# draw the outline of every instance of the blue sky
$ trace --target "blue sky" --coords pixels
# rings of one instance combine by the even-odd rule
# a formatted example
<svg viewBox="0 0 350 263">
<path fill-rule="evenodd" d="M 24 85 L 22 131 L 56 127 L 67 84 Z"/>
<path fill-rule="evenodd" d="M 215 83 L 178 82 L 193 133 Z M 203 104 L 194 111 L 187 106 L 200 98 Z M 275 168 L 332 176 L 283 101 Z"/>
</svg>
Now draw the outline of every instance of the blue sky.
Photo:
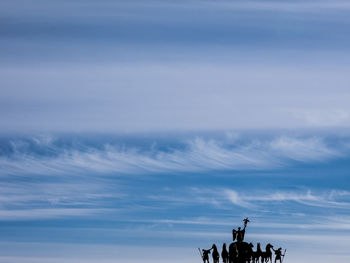
<svg viewBox="0 0 350 263">
<path fill-rule="evenodd" d="M 345 1 L 131 1 L 38 1 L 30 2 L 24 1 L 1 1 L 0 6 L 0 190 L 0 260 L 8 263 L 133 262 L 201 262 L 196 249 L 230 241 L 231 228 L 240 226 L 242 218 L 249 216 L 252 221 L 247 231 L 247 239 L 253 242 L 271 243 L 288 249 L 288 262 L 349 262 L 350 200 L 349 171 L 350 149 L 349 34 L 349 3 Z"/>
</svg>

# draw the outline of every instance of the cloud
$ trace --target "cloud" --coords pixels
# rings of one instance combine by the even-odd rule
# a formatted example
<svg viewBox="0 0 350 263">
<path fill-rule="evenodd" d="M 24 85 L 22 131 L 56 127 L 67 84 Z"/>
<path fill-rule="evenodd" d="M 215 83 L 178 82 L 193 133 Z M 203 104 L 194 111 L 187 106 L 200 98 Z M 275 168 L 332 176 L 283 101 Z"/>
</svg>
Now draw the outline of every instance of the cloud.
<svg viewBox="0 0 350 263">
<path fill-rule="evenodd" d="M 276 222 L 274 223 L 268 222 L 264 222 L 256 223 L 255 226 L 260 227 L 271 228 L 286 229 L 290 229 L 299 230 L 297 229 L 306 230 L 323 230 L 330 231 L 337 230 L 346 231 L 350 231 L 350 220 L 348 216 L 344 216 L 341 218 L 336 215 L 332 217 L 317 216 L 313 216 L 308 219 L 304 217 L 302 218 L 304 219 L 302 223 L 280 223 Z"/>
<path fill-rule="evenodd" d="M 52 206 L 70 207 L 75 206 L 94 206 L 99 205 L 102 199 L 112 198 L 116 199 L 125 198 L 127 194 L 123 194 L 117 186 L 113 186 L 112 190 L 107 184 L 102 181 L 95 180 L 92 182 L 87 178 L 83 181 L 78 182 L 74 180 L 69 181 L 56 178 L 54 181 L 48 182 L 6 182 L 8 183 L 0 182 L 0 207 L 13 207 L 34 206 L 37 204 Z"/>
<path fill-rule="evenodd" d="M 118 186 L 111 186 L 101 180 L 93 180 L 93 182 L 87 178 L 79 181 L 73 179 L 67 180 L 58 177 L 53 180 L 40 180 L 36 182 L 19 181 L 13 180 L 1 180 L 0 185 L 0 221 L 49 219 L 77 217 L 90 217 L 107 213 L 112 211 L 119 212 L 122 208 L 118 207 L 111 210 L 109 204 L 114 201 L 127 198 L 127 195 L 118 189 Z"/>
<path fill-rule="evenodd" d="M 323 162 L 346 156 L 348 150 L 331 143 L 325 138 L 313 136 L 299 137 L 293 136 L 246 136 L 228 133 L 222 136 L 215 135 L 196 137 L 187 135 L 176 140 L 147 138 L 141 142 L 120 137 L 102 137 L 72 138 L 68 136 L 42 136 L 15 138 L 2 138 L 0 145 L 0 164 L 1 168 L 0 187 L 0 216 L 4 219 L 25 220 L 33 218 L 49 218 L 78 216 L 84 214 L 104 213 L 101 209 L 114 207 L 118 211 L 122 210 L 126 214 L 151 208 L 157 209 L 165 205 L 172 208 L 180 205 L 185 207 L 198 206 L 208 206 L 223 213 L 232 208 L 232 205 L 251 210 L 260 207 L 267 209 L 270 203 L 294 202 L 302 205 L 348 209 L 350 193 L 343 190 L 333 190 L 326 192 L 277 191 L 261 192 L 255 188 L 248 192 L 238 189 L 229 189 L 225 186 L 217 185 L 211 189 L 207 187 L 194 187 L 190 185 L 181 188 L 161 189 L 156 184 L 146 189 L 133 179 L 139 176 L 151 176 L 155 174 L 187 176 L 186 173 L 202 173 L 203 178 L 215 177 L 217 173 L 230 175 L 232 171 L 256 171 L 285 168 L 298 162 L 305 163 Z M 141 204 L 140 199 L 147 202 Z M 77 208 L 88 210 L 73 210 Z M 142 193 L 138 192 L 142 186 Z"/>
<path fill-rule="evenodd" d="M 123 174 L 142 174 L 219 171 L 244 170 L 260 170 L 273 169 L 285 166 L 291 161 L 304 162 L 317 162 L 330 160 L 344 156 L 347 150 L 341 147 L 329 146 L 322 137 L 311 137 L 303 138 L 282 136 L 269 139 L 260 138 L 237 141 L 233 144 L 224 140 L 197 137 L 178 144 L 176 147 L 165 145 L 161 147 L 152 147 L 147 148 L 134 145 L 123 145 L 116 143 L 89 143 L 67 146 L 58 144 L 63 138 L 51 139 L 36 139 L 28 141 L 14 140 L 4 146 L 4 154 L 0 155 L 1 175 L 18 174 L 37 174 L 50 176 L 60 174 L 76 175 L 90 173 L 122 175 Z"/>
<path fill-rule="evenodd" d="M 0 221 L 28 220 L 49 219 L 65 218 L 74 217 L 83 217 L 101 214 L 111 211 L 107 209 L 77 208 L 39 208 L 37 209 L 16 209 L 12 210 L 8 209 L 4 210 L 0 210 Z"/>
<path fill-rule="evenodd" d="M 187 2 L 159 1 L 154 2 L 132 1 L 128 3 L 106 1 L 84 3 L 80 1 L 63 4 L 59 1 L 40 1 L 34 8 L 24 1 L 2 1 L 3 5 L 9 7 L 1 10 L 5 29 L 0 49 L 2 90 L 0 97 L 1 132 L 36 131 L 126 131 L 203 130 L 210 129 L 327 127 L 336 128 L 349 127 L 349 101 L 347 65 L 349 38 L 346 32 L 349 19 L 344 10 L 350 4 L 345 1 L 191 1 Z M 289 15 L 279 14 L 276 10 L 296 13 Z M 198 17 L 191 14 L 196 10 L 200 10 Z M 323 15 L 314 16 L 319 10 L 323 10 Z M 33 60 L 40 62 L 33 68 Z M 331 6 L 338 7 L 337 13 Z M 301 13 L 309 9 L 309 14 Z M 97 5 L 100 13 L 95 12 Z"/>
<path fill-rule="evenodd" d="M 291 229 L 296 230 L 335 230 L 350 231 L 350 219 L 347 217 L 342 219 L 336 216 L 331 218 L 330 217 L 314 216 L 309 217 L 301 216 L 302 222 L 292 223 L 282 223 L 285 221 L 280 219 L 270 222 L 274 220 L 272 218 L 264 219 L 258 218 L 254 218 L 254 223 L 249 227 L 256 229 L 262 228 L 266 229 L 270 229 L 272 231 L 276 231 L 275 229 L 286 231 Z M 213 226 L 220 227 L 233 226 L 233 222 L 242 220 L 238 218 L 227 217 L 229 218 L 219 220 L 215 217 L 211 218 L 198 218 L 176 219 L 147 219 L 131 220 L 131 222 L 142 223 L 154 224 L 177 225 Z"/>
<path fill-rule="evenodd" d="M 59 62 L 53 66 L 33 68 L 24 66 L 20 68 L 9 65 L 0 66 L 0 77 L 3 81 L 3 91 L 0 95 L 1 132 L 52 131 L 129 132 L 208 130 L 286 128 L 294 128 L 327 127 L 335 130 L 350 126 L 345 112 L 350 112 L 348 103 L 349 99 L 347 84 L 346 65 L 339 63 L 343 56 L 326 53 L 315 55 L 317 59 L 331 61 L 332 69 L 321 68 L 305 63 L 296 69 L 287 52 L 278 56 L 285 56 L 284 61 L 266 65 L 267 55 L 255 55 L 263 61 L 237 63 L 217 61 L 210 66 L 204 61 L 188 62 L 184 61 L 170 63 L 155 61 L 144 61 L 136 64 L 130 63 L 97 63 L 93 65 L 72 65 L 62 66 Z M 316 123 L 305 117 L 309 107 L 320 117 Z M 319 85 L 317 89 L 312 86 L 314 79 L 318 79 Z M 264 92 L 265 96 L 252 96 Z M 190 57 L 195 54 L 188 51 Z M 256 78 L 250 78 L 253 73 Z M 128 88 L 121 88 L 125 84 Z M 33 91 L 28 94 L 27 89 Z"/>
<path fill-rule="evenodd" d="M 288 110 L 293 118 L 303 121 L 307 125 L 311 127 L 334 127 L 339 126 L 337 127 L 345 126 L 349 123 L 350 119 L 350 111 L 347 109 L 292 109 Z"/>
<path fill-rule="evenodd" d="M 147 244 L 141 245 L 133 245 L 87 244 L 40 242 L 28 242 L 24 243 L 16 242 L 2 242 L 0 246 L 4 248 L 0 260 L 1 262 L 18 263 L 74 263 L 78 262 L 97 263 L 113 263 L 117 262 L 134 263 L 142 262 L 149 263 L 160 263 L 165 261 L 163 260 L 171 255 L 173 256 L 165 262 L 175 263 L 179 262 L 190 263 L 198 260 L 198 252 L 191 247 L 179 246 L 152 246 Z"/>
<path fill-rule="evenodd" d="M 302 139 L 295 138 L 289 137 L 281 137 L 272 141 L 270 145 L 271 149 L 275 150 L 281 154 L 281 156 L 298 161 L 305 162 L 326 160 L 331 156 L 335 157 L 341 155 L 336 149 L 332 149 L 326 145 L 322 138 L 318 137 L 314 137 Z"/>
<path fill-rule="evenodd" d="M 313 193 L 309 190 L 305 192 L 295 191 L 287 191 L 263 192 L 252 194 L 240 193 L 234 190 L 228 189 L 224 189 L 224 195 L 229 201 L 234 204 L 246 208 L 258 208 L 262 203 L 283 202 L 290 202 L 290 201 L 309 206 L 346 209 L 350 209 L 350 200 L 337 201 L 337 197 L 345 195 L 346 191 L 326 191 L 326 192 L 317 194 Z"/>
<path fill-rule="evenodd" d="M 247 208 L 251 208 L 255 207 L 250 203 L 243 200 L 245 199 L 241 197 L 236 191 L 230 190 L 226 190 L 225 193 L 228 199 L 234 204 L 238 206 L 241 206 Z"/>
<path fill-rule="evenodd" d="M 192 218 L 190 219 L 158 219 L 144 220 L 146 219 L 135 220 L 135 222 L 155 223 L 158 224 L 169 224 L 198 225 L 203 225 L 228 226 L 232 226 L 232 221 L 218 221 L 217 219 L 201 218 Z"/>
</svg>

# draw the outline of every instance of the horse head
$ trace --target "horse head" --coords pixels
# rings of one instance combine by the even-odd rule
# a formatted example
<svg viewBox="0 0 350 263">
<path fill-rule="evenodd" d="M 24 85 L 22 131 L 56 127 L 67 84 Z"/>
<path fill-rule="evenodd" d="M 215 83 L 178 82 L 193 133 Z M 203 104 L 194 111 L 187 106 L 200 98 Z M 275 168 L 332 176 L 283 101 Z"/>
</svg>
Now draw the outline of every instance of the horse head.
<svg viewBox="0 0 350 263">
<path fill-rule="evenodd" d="M 272 246 L 269 242 L 266 246 L 266 251 L 270 251 L 271 248 L 273 248 L 273 244 Z"/>
<path fill-rule="evenodd" d="M 262 251 L 261 248 L 261 244 L 259 243 L 257 243 L 257 250 L 258 252 Z"/>
</svg>

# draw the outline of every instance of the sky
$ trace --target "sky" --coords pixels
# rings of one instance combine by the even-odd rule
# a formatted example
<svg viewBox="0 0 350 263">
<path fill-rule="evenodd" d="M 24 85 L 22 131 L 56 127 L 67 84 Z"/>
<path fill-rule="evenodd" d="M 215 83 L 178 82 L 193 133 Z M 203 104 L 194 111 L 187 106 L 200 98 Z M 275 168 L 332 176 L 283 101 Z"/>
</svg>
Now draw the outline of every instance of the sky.
<svg viewBox="0 0 350 263">
<path fill-rule="evenodd" d="M 293 263 L 349 262 L 350 256 L 350 138 L 349 43 L 350 4 L 346 1 L 242 1 L 178 1 L 130 0 L 72 1 L 64 0 L 38 1 L 2 0 L 0 6 L 0 260 L 7 263 L 146 262 L 202 262 L 197 249 L 231 242 L 231 230 L 243 224 L 242 219 L 249 216 L 246 238 L 249 242 L 273 245 L 287 250 L 286 261 Z"/>
</svg>

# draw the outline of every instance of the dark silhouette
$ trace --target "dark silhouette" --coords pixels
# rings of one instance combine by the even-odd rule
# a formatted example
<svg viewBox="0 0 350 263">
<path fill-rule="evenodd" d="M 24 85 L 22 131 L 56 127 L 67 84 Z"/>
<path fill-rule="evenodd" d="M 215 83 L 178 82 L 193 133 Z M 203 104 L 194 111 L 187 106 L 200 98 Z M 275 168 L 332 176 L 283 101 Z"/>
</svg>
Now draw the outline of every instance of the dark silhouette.
<svg viewBox="0 0 350 263">
<path fill-rule="evenodd" d="M 275 250 L 272 248 L 274 250 L 275 254 L 275 260 L 274 262 L 276 263 L 278 259 L 280 262 L 281 263 L 282 263 L 282 258 L 281 260 L 282 252 L 282 248 L 277 248 L 279 249 Z"/>
<path fill-rule="evenodd" d="M 250 262 L 253 254 L 253 249 L 251 249 L 255 246 L 251 243 L 241 242 L 233 242 L 235 243 L 231 243 L 229 247 L 229 263 L 243 263 Z"/>
<path fill-rule="evenodd" d="M 262 252 L 260 243 L 257 243 L 257 249 L 254 253 L 253 251 L 253 257 L 252 259 L 253 263 L 259 263 L 259 260 L 262 256 Z M 261 263 L 263 263 L 262 260 Z"/>
<path fill-rule="evenodd" d="M 245 231 L 247 224 L 251 221 L 247 218 L 246 217 L 243 221 L 244 223 L 244 227 L 241 231 L 241 227 L 238 227 L 238 230 L 233 229 L 232 232 L 233 237 L 233 241 L 237 240 L 237 242 L 242 242 L 244 241 Z"/>
<path fill-rule="evenodd" d="M 223 245 L 221 255 L 223 263 L 272 263 L 272 253 L 271 248 L 275 253 L 275 259 L 274 263 L 282 263 L 286 252 L 286 249 L 282 255 L 282 248 L 274 250 L 272 245 L 269 242 L 266 246 L 265 251 L 262 251 L 260 243 L 257 243 L 257 247 L 256 251 L 253 251 L 254 244 L 245 242 L 244 241 L 245 232 L 247 224 L 251 221 L 247 218 L 243 219 L 244 224 L 244 228 L 242 229 L 239 227 L 236 231 L 234 228 L 232 231 L 233 242 L 229 245 L 228 251 L 225 242 Z M 214 243 L 211 248 L 207 250 L 203 249 L 199 250 L 204 263 L 209 263 L 209 254 L 212 252 L 213 263 L 219 263 L 220 255 L 217 248 Z"/>
<path fill-rule="evenodd" d="M 212 253 L 213 263 L 219 263 L 219 259 L 220 257 L 219 253 L 215 244 L 213 244 L 212 247 L 213 251 Z"/>
<path fill-rule="evenodd" d="M 251 221 L 247 218 L 249 217 L 245 218 L 243 221 L 244 223 L 244 227 L 246 227 L 247 223 Z"/>
<path fill-rule="evenodd" d="M 270 262 L 272 263 L 272 255 L 271 248 L 273 248 L 273 247 L 270 243 L 266 245 L 266 250 L 262 252 L 262 263 L 267 262 L 271 261 Z"/>
<path fill-rule="evenodd" d="M 238 251 L 237 242 L 233 242 L 235 243 L 231 243 L 229 247 L 229 263 L 236 263 L 238 260 L 239 253 Z"/>
<path fill-rule="evenodd" d="M 205 262 L 209 263 L 209 258 L 210 250 L 212 249 L 204 250 L 206 249 L 202 249 L 202 258 L 204 263 L 207 263 Z"/>
<path fill-rule="evenodd" d="M 283 255 L 282 256 L 281 263 L 283 263 L 284 258 L 286 254 L 286 250 L 287 251 L 285 248 Z"/>
<path fill-rule="evenodd" d="M 252 243 L 248 243 L 250 244 L 246 245 L 245 249 L 245 253 L 243 259 L 242 263 L 243 262 L 251 263 L 250 262 L 253 256 L 253 249 L 254 245 Z M 241 244 L 248 244 L 244 242 L 244 243 Z"/>
<path fill-rule="evenodd" d="M 229 258 L 228 254 L 229 255 L 226 247 L 226 243 L 223 244 L 221 255 L 222 259 L 222 262 L 224 263 L 228 263 L 229 259 Z"/>
<path fill-rule="evenodd" d="M 235 241 L 237 236 L 237 232 L 234 228 L 232 231 L 233 241 Z"/>
<path fill-rule="evenodd" d="M 245 231 L 246 226 L 245 225 L 243 230 L 242 231 L 240 227 L 238 227 L 237 234 L 237 242 L 242 242 L 244 241 Z"/>
</svg>

